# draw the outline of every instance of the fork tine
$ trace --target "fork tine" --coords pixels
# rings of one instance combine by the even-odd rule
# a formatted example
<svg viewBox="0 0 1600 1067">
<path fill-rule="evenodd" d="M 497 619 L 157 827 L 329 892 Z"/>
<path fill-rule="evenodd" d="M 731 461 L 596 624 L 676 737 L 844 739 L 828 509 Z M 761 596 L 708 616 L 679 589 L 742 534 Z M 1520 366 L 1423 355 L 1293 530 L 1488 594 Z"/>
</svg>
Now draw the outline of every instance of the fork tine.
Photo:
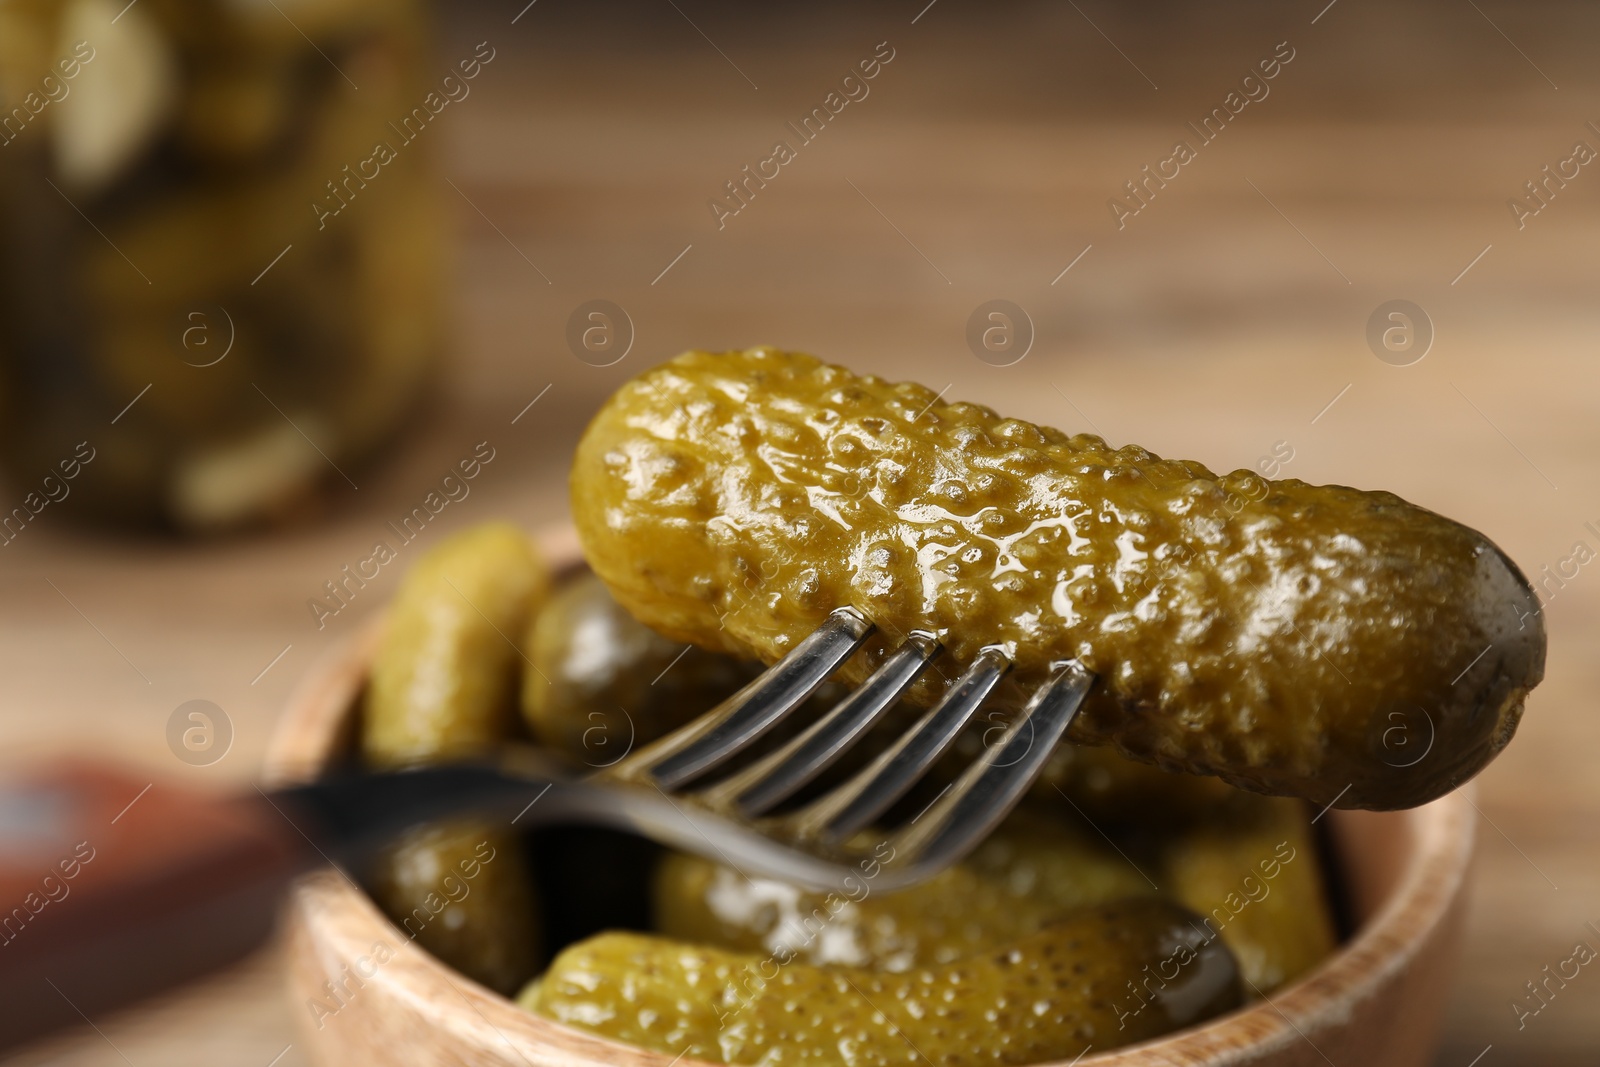
<svg viewBox="0 0 1600 1067">
<path fill-rule="evenodd" d="M 954 740 L 1011 666 L 1002 649 L 992 646 L 981 649 L 968 670 L 952 684 L 945 697 L 895 743 L 844 784 L 824 795 L 796 815 L 797 830 L 804 836 L 818 833 L 831 840 L 843 840 L 871 823 L 910 788 Z"/>
<path fill-rule="evenodd" d="M 981 841 L 1021 798 L 1072 721 L 1094 681 L 1095 675 L 1075 659 L 1057 662 L 1051 677 L 1035 694 L 1024 713 L 1005 734 L 1000 744 L 964 772 L 954 785 L 897 837 L 895 847 L 911 862 L 938 868 L 953 863 Z"/>
<path fill-rule="evenodd" d="M 737 812 L 748 818 L 760 816 L 793 794 L 843 755 L 900 697 L 942 649 L 933 633 L 913 631 L 906 640 L 861 686 L 785 745 L 706 792 L 705 798 L 715 804 L 732 796 Z"/>
<path fill-rule="evenodd" d="M 670 753 L 647 768 L 662 789 L 675 789 L 740 752 L 791 712 L 856 651 L 874 628 L 872 623 L 852 608 L 844 607 L 834 610 L 825 621 L 777 663 L 723 705 L 726 710 L 719 719 L 698 721 L 657 743 Z"/>
</svg>

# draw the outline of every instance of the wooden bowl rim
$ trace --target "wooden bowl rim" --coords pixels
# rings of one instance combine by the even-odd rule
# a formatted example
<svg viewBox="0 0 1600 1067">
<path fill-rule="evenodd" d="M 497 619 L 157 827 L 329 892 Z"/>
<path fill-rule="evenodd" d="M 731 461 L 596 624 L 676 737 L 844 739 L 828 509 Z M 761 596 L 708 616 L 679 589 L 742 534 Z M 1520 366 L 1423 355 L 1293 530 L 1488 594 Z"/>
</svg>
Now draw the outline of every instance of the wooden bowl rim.
<svg viewBox="0 0 1600 1067">
<path fill-rule="evenodd" d="M 1334 810 L 1326 813 L 1336 825 L 1352 819 L 1403 820 L 1411 850 L 1388 898 L 1352 937 L 1312 971 L 1269 997 L 1197 1026 L 1142 1043 L 1038 1067 L 1136 1067 L 1154 1062 L 1211 1067 L 1248 1063 L 1285 1046 L 1337 1028 L 1349 1021 L 1363 1001 L 1382 995 L 1389 981 L 1411 962 L 1449 912 L 1461 892 L 1472 857 L 1475 826 L 1471 783 L 1420 808 L 1386 813 Z M 456 995 L 517 1051 L 570 1067 L 620 1063 L 636 1067 L 720 1067 L 604 1039 L 522 1010 L 509 999 L 471 981 L 424 952 L 408 953 L 409 966 L 387 968 L 375 978 L 432 1024 L 474 1040 L 461 1023 L 470 1016 L 452 1007 Z M 381 613 L 312 668 L 293 693 L 269 745 L 264 769 L 269 782 L 286 783 L 316 775 L 347 729 L 382 627 Z M 297 888 L 291 905 L 315 936 L 367 946 L 398 930 L 350 880 L 327 872 L 311 876 Z M 536 537 L 558 573 L 583 565 L 574 529 L 565 525 L 541 531 Z"/>
</svg>

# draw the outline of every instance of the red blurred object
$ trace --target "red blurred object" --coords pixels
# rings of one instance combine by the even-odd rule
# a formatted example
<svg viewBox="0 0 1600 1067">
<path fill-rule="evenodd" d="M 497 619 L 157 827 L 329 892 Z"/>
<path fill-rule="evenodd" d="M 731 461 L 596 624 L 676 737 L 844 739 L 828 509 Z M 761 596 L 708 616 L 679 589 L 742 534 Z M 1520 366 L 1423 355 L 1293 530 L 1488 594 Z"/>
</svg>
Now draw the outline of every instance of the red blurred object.
<svg viewBox="0 0 1600 1067">
<path fill-rule="evenodd" d="M 242 957 L 270 933 L 279 898 L 288 881 L 304 866 L 305 845 L 298 832 L 263 799 L 226 797 L 145 779 L 99 765 L 73 763 L 52 769 L 0 789 L 0 948 L 0 1048 L 64 1025 L 89 1020 L 98 1012 L 169 987 Z"/>
</svg>

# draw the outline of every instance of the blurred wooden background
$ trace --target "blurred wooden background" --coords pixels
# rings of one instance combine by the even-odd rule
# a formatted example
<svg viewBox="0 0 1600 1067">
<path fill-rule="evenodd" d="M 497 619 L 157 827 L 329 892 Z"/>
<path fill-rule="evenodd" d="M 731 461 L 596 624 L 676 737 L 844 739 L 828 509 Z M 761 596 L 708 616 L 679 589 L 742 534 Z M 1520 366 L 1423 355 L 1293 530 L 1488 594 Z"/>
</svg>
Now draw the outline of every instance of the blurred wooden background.
<svg viewBox="0 0 1600 1067">
<path fill-rule="evenodd" d="M 322 521 L 280 533 L 205 544 L 127 542 L 74 529 L 53 507 L 0 557 L 0 752 L 16 763 L 63 751 L 107 753 L 198 782 L 242 785 L 254 776 L 276 716 L 297 680 L 394 590 L 392 567 L 319 632 L 305 603 L 483 439 L 498 458 L 425 537 L 499 515 L 542 526 L 565 515 L 565 461 L 588 413 L 622 379 L 684 348 L 780 343 L 1025 417 L 1234 469 L 1289 443 L 1288 476 L 1386 488 L 1485 530 L 1532 576 L 1600 540 L 1600 371 L 1596 364 L 1600 167 L 1586 166 L 1520 231 L 1506 201 L 1581 140 L 1600 150 L 1600 75 L 1592 57 L 1600 7 L 1479 0 L 1393 7 L 1346 1 L 1264 5 L 965 4 L 952 0 L 757 13 L 727 2 L 598 6 L 516 0 L 440 12 L 439 71 L 486 39 L 500 57 L 432 130 L 460 234 L 453 265 L 457 324 L 443 382 L 380 468 L 355 473 L 358 491 L 334 476 Z M 1439 1065 L 1593 1064 L 1600 1049 L 1600 977 L 1585 971 L 1521 1029 L 1511 1005 L 1600 920 L 1600 720 L 1592 709 L 1600 684 L 1600 571 L 1550 586 L 1550 666 L 1514 745 L 1481 779 L 1481 870 Z M 294 1065 L 305 1062 L 271 951 L 217 981 L 25 1052 L 21 1063 Z M 895 52 L 871 86 L 719 232 L 706 204 L 884 40 Z M 1105 202 L 1170 147 L 1283 41 L 1295 56 L 1227 129 L 1119 232 Z M 968 315 L 987 298 L 1011 299 L 1030 313 L 1038 338 L 1020 363 L 998 368 L 976 359 L 963 340 Z M 165 725 L 175 706 L 198 697 L 219 703 L 236 729 L 231 752 L 209 768 L 188 768 L 167 751 Z M 607 369 L 577 360 L 563 339 L 569 313 L 596 297 L 621 304 L 637 329 L 630 355 Z M 1437 330 L 1430 353 L 1410 367 L 1380 362 L 1364 339 L 1369 314 L 1396 297 L 1421 305 Z"/>
</svg>

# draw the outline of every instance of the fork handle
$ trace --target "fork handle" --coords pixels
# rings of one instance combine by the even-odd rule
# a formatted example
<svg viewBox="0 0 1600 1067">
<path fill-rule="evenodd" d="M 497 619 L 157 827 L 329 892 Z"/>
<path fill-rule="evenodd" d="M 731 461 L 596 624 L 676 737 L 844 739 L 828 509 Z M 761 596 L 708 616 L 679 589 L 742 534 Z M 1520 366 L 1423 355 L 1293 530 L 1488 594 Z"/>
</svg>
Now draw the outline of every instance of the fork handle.
<svg viewBox="0 0 1600 1067">
<path fill-rule="evenodd" d="M 291 879 L 314 864 L 316 855 L 290 824 L 259 796 L 225 797 L 131 775 L 96 764 L 72 762 L 0 790 L 0 970 L 0 1049 L 64 1026 L 100 1019 L 104 1012 L 239 960 L 271 932 L 280 898 Z"/>
</svg>

